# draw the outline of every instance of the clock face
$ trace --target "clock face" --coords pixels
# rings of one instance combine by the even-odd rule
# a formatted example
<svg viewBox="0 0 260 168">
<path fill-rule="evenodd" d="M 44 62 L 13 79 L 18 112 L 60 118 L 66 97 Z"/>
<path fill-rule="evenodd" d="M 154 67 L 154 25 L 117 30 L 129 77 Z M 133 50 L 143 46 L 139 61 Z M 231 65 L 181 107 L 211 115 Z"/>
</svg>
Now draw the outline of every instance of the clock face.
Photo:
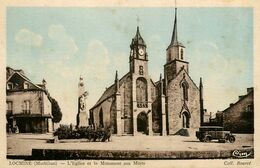
<svg viewBox="0 0 260 168">
<path fill-rule="evenodd" d="M 144 51 L 141 47 L 138 51 L 138 52 L 142 57 L 144 55 Z"/>
</svg>

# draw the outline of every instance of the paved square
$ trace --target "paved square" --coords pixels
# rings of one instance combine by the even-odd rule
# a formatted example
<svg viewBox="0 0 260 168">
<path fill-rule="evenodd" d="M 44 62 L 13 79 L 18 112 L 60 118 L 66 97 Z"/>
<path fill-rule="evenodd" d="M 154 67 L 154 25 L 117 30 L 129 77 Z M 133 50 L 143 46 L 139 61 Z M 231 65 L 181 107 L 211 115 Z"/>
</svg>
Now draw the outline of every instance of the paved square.
<svg viewBox="0 0 260 168">
<path fill-rule="evenodd" d="M 224 150 L 232 150 L 244 148 L 249 147 L 253 147 L 253 134 L 236 134 L 236 139 L 235 143 L 218 143 L 218 141 L 213 141 L 209 143 L 201 142 L 193 136 L 188 137 L 178 136 L 134 136 L 123 136 L 121 137 L 113 136 L 111 142 L 77 142 L 78 140 L 74 142 L 64 143 L 47 143 L 48 139 L 52 138 L 52 134 L 12 134 L 7 136 L 7 155 L 26 156 L 30 156 L 31 154 L 32 148 L 53 149 L 62 149 L 99 150 L 123 150 L 162 151 L 198 151 L 217 150 L 215 151 Z"/>
</svg>

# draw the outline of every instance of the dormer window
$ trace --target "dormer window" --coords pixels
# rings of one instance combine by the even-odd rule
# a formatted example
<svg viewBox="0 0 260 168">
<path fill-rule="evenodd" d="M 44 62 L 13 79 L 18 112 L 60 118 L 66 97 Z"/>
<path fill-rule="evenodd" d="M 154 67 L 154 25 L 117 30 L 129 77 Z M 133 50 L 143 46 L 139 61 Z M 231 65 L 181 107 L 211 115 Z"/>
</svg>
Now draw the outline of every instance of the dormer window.
<svg viewBox="0 0 260 168">
<path fill-rule="evenodd" d="M 29 84 L 30 83 L 24 82 L 24 89 L 29 89 Z"/>
<path fill-rule="evenodd" d="M 13 88 L 13 83 L 7 83 L 7 90 L 12 90 Z"/>
</svg>

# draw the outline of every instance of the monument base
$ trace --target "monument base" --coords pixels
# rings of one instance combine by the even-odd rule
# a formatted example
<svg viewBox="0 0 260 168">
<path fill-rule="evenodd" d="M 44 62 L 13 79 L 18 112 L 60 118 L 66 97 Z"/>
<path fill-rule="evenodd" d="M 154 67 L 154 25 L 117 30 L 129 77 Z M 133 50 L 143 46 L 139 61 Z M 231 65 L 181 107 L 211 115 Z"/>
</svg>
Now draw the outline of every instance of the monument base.
<svg viewBox="0 0 260 168">
<path fill-rule="evenodd" d="M 90 124 L 88 124 L 88 120 L 86 112 L 80 112 L 78 115 L 78 122 L 77 127 L 86 127 Z"/>
</svg>

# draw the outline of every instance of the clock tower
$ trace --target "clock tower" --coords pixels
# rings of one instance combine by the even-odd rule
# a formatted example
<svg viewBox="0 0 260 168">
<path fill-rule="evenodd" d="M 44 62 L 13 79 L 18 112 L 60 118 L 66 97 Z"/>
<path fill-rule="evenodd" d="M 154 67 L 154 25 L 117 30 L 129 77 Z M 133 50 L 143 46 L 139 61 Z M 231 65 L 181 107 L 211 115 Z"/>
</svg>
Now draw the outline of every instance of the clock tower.
<svg viewBox="0 0 260 168">
<path fill-rule="evenodd" d="M 144 76 L 148 75 L 148 69 L 147 64 L 148 60 L 147 56 L 148 57 L 146 50 L 146 46 L 145 42 L 141 36 L 140 34 L 139 27 L 137 27 L 136 35 L 135 36 L 132 40 L 130 47 L 130 55 L 129 59 L 130 63 L 130 72 Z"/>
<path fill-rule="evenodd" d="M 136 35 L 135 36 L 132 40 L 130 47 L 130 55 L 129 59 L 130 65 L 130 70 L 132 82 L 131 85 L 133 89 L 132 90 L 132 99 L 133 123 L 133 134 L 135 135 L 142 130 L 142 131 L 146 133 L 144 134 L 153 135 L 152 128 L 152 111 L 151 88 L 151 84 L 149 75 L 148 70 L 148 55 L 146 49 L 146 44 L 140 34 L 139 27 L 137 27 Z M 140 125 L 145 125 L 145 126 L 141 128 Z"/>
</svg>

